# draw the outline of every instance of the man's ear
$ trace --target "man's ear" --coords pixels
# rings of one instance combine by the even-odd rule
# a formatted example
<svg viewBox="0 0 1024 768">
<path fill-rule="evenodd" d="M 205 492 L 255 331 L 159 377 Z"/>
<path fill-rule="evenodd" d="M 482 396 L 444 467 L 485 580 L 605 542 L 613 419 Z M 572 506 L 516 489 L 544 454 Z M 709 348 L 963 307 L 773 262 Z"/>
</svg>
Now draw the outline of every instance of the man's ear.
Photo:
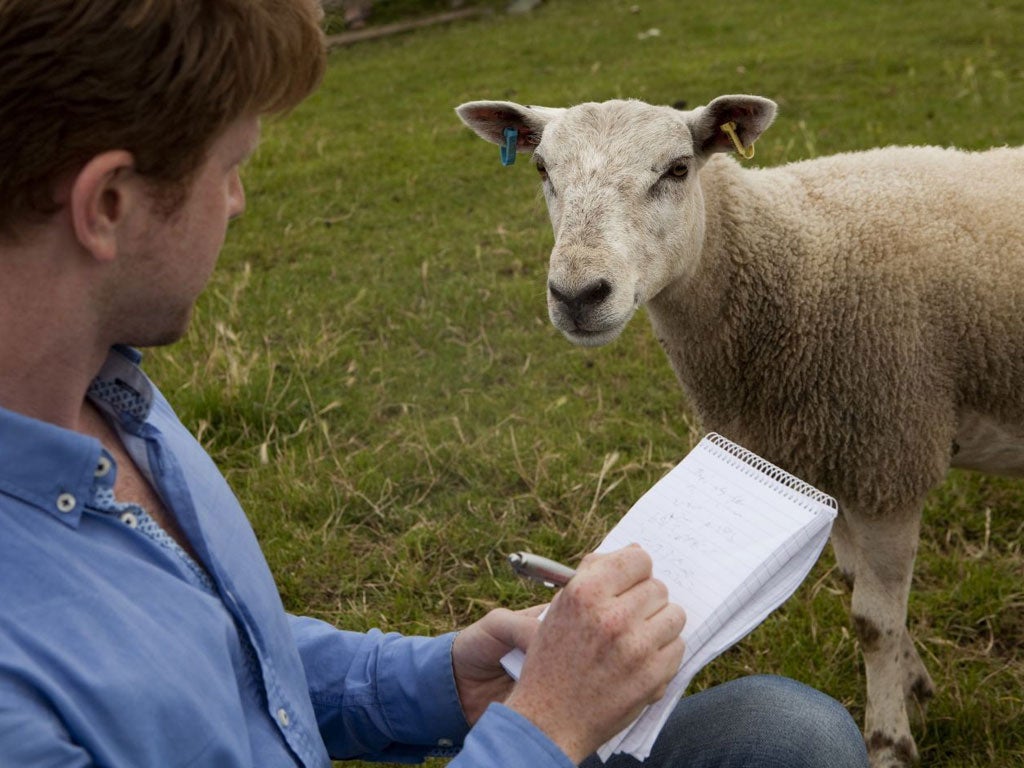
<svg viewBox="0 0 1024 768">
<path fill-rule="evenodd" d="M 75 234 L 80 244 L 98 260 L 110 261 L 117 257 L 119 234 L 123 234 L 124 225 L 133 205 L 139 202 L 138 197 L 140 191 L 138 181 L 134 174 L 134 159 L 131 153 L 123 150 L 110 150 L 95 156 L 84 165 L 73 178 L 68 195 L 68 205 Z"/>
<path fill-rule="evenodd" d="M 777 104 L 769 99 L 750 95 L 728 95 L 718 97 L 705 106 L 696 109 L 687 117 L 696 150 L 704 154 L 738 150 L 732 137 L 722 126 L 732 124 L 737 139 L 745 149 L 749 148 L 772 123 L 777 111 Z"/>
<path fill-rule="evenodd" d="M 505 144 L 504 129 L 513 128 L 518 132 L 517 143 L 517 150 L 530 152 L 540 143 L 544 129 L 548 122 L 565 110 L 555 108 L 524 106 L 510 102 L 496 101 L 475 101 L 462 104 L 455 110 L 462 121 L 484 139 L 499 146 Z"/>
</svg>

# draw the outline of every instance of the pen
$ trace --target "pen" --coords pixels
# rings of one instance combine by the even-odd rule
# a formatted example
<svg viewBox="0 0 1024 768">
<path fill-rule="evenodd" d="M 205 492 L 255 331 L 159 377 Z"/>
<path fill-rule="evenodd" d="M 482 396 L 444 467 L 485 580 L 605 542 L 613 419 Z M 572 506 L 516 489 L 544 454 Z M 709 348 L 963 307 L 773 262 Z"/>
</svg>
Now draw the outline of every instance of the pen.
<svg viewBox="0 0 1024 768">
<path fill-rule="evenodd" d="M 539 582 L 549 587 L 564 586 L 575 573 L 573 569 L 548 558 L 525 552 L 517 552 L 509 555 L 508 560 L 514 571 L 519 575 Z"/>
</svg>

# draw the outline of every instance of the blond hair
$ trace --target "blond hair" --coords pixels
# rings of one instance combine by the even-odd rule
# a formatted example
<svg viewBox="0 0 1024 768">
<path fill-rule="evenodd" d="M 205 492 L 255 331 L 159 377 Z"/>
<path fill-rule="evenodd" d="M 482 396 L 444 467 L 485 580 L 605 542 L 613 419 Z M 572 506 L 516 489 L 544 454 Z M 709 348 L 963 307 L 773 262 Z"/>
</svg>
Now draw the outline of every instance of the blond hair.
<svg viewBox="0 0 1024 768">
<path fill-rule="evenodd" d="M 230 123 L 241 116 L 276 114 L 290 110 L 318 86 L 326 64 L 319 0 L 0 0 L 0 234 L 15 235 L 22 224 L 51 214 L 59 208 L 54 201 L 55 183 L 64 175 L 75 171 L 96 155 L 112 148 L 132 152 L 138 170 L 160 189 L 183 199 L 184 189 L 212 143 Z"/>
</svg>

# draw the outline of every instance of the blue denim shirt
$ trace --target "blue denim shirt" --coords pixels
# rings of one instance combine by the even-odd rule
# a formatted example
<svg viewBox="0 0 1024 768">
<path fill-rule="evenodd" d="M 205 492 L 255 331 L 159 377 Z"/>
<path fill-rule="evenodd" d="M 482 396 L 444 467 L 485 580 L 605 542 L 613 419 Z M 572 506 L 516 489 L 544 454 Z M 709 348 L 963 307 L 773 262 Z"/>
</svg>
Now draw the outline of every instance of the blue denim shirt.
<svg viewBox="0 0 1024 768">
<path fill-rule="evenodd" d="M 451 669 L 452 634 L 431 638 L 342 631 L 318 620 L 287 615 L 248 521 L 220 472 L 137 365 L 140 356 L 132 349 L 114 349 L 90 393 L 113 420 L 130 454 L 176 517 L 199 558 L 199 563 L 110 504 L 116 468 L 98 440 L 0 409 L 0 766 L 213 767 L 329 766 L 331 757 L 416 762 L 430 755 L 457 754 L 452 767 L 501 766 L 539 768 L 572 764 L 530 721 L 494 703 L 470 732 L 463 717 Z"/>
</svg>

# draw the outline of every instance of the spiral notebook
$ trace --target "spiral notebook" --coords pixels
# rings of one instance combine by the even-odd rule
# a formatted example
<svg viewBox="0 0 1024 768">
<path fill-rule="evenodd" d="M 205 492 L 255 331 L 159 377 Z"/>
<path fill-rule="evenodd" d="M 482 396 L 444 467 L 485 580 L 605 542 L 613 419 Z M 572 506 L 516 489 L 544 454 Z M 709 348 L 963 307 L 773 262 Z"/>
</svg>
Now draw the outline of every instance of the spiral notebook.
<svg viewBox="0 0 1024 768">
<path fill-rule="evenodd" d="M 688 619 L 682 635 L 686 648 L 682 664 L 663 699 L 647 708 L 639 718 L 597 752 L 603 760 L 620 751 L 644 760 L 674 706 L 696 674 L 713 659 L 746 636 L 797 589 L 819 557 L 838 511 L 835 499 L 718 434 L 708 434 L 678 465 L 645 493 L 604 539 L 597 552 L 613 550 L 637 542 L 652 556 L 655 576 L 667 584 L 671 600 L 685 607 Z M 516 679 L 525 656 L 515 650 L 502 661 Z"/>
</svg>

